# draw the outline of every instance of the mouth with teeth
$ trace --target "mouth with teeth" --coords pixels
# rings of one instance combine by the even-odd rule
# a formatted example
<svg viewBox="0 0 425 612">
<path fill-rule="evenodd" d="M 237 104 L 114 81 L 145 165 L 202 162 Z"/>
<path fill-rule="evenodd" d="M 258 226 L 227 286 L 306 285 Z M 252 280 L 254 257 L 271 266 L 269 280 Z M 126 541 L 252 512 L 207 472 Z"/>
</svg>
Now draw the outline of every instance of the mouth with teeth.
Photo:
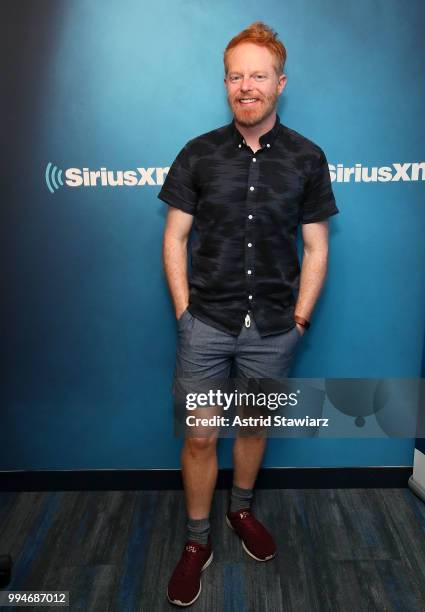
<svg viewBox="0 0 425 612">
<path fill-rule="evenodd" d="M 239 98 L 238 101 L 241 104 L 245 106 L 251 106 L 257 103 L 260 100 L 257 98 L 250 98 L 247 97 L 243 98 Z"/>
</svg>

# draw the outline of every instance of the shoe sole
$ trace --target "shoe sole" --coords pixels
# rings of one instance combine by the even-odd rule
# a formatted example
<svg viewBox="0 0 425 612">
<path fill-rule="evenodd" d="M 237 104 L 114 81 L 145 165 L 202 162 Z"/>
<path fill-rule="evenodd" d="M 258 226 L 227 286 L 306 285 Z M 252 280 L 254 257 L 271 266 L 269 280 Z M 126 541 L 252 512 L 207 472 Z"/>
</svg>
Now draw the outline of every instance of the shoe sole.
<svg viewBox="0 0 425 612">
<path fill-rule="evenodd" d="M 265 562 L 274 558 L 276 554 L 276 552 L 272 555 L 270 555 L 263 559 L 261 558 L 256 557 L 253 553 L 249 551 L 241 537 L 240 539 L 242 544 L 243 548 L 248 555 L 254 559 L 261 562 Z M 236 533 L 236 532 L 226 514 L 225 518 L 228 526 Z"/>
<path fill-rule="evenodd" d="M 187 603 L 180 602 L 182 601 L 180 600 L 172 600 L 169 596 L 167 590 L 167 598 L 169 602 L 180 607 L 186 607 L 191 605 L 197 600 L 201 593 L 202 588 L 202 584 L 200 580 L 200 587 L 198 592 L 194 599 Z M 213 553 L 212 551 L 210 556 L 201 569 L 202 573 L 211 563 L 213 559 Z"/>
</svg>

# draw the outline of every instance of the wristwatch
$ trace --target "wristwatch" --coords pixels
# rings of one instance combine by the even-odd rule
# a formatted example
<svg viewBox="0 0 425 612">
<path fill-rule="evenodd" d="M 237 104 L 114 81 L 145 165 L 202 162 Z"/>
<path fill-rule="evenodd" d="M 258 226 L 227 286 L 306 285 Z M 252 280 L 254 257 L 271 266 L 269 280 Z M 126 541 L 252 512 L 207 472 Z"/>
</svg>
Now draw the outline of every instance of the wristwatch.
<svg viewBox="0 0 425 612">
<path fill-rule="evenodd" d="M 300 324 L 302 326 L 307 330 L 308 330 L 310 326 L 310 322 L 304 318 L 297 315 L 294 315 L 294 319 L 296 323 Z"/>
</svg>

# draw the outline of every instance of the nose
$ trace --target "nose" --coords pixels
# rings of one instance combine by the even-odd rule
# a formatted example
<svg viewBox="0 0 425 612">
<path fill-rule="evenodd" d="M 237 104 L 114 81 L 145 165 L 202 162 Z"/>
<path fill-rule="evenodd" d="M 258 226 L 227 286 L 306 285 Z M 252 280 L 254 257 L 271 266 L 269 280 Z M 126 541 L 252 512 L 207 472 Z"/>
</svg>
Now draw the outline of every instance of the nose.
<svg viewBox="0 0 425 612">
<path fill-rule="evenodd" d="M 251 89 L 251 81 L 250 77 L 248 77 L 244 76 L 242 81 L 241 84 L 241 90 L 243 91 L 247 91 Z"/>
</svg>

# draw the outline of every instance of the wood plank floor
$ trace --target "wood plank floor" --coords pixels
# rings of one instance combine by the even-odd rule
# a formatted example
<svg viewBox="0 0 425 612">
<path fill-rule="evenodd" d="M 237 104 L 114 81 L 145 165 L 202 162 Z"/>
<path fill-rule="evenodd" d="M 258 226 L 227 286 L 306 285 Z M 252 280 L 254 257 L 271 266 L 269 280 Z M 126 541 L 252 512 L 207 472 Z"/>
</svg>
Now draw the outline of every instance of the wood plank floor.
<svg viewBox="0 0 425 612">
<path fill-rule="evenodd" d="M 268 563 L 257 563 L 244 552 L 237 537 L 226 525 L 223 517 L 228 503 L 228 491 L 216 490 L 211 514 L 214 561 L 203 574 L 201 597 L 190 609 L 197 612 L 299 612 L 344 611 L 363 612 L 380 611 L 425 612 L 425 504 L 408 489 L 386 489 L 257 490 L 254 506 L 257 515 L 270 529 L 278 542 L 278 555 Z M 14 559 L 13 580 L 7 590 L 70 590 L 70 610 L 158 612 L 177 609 L 165 599 L 166 585 L 184 545 L 186 518 L 182 491 L 114 491 L 110 492 L 51 492 L 0 493 L 0 553 L 10 553 Z M 27 610 L 42 609 L 28 606 Z"/>
</svg>

